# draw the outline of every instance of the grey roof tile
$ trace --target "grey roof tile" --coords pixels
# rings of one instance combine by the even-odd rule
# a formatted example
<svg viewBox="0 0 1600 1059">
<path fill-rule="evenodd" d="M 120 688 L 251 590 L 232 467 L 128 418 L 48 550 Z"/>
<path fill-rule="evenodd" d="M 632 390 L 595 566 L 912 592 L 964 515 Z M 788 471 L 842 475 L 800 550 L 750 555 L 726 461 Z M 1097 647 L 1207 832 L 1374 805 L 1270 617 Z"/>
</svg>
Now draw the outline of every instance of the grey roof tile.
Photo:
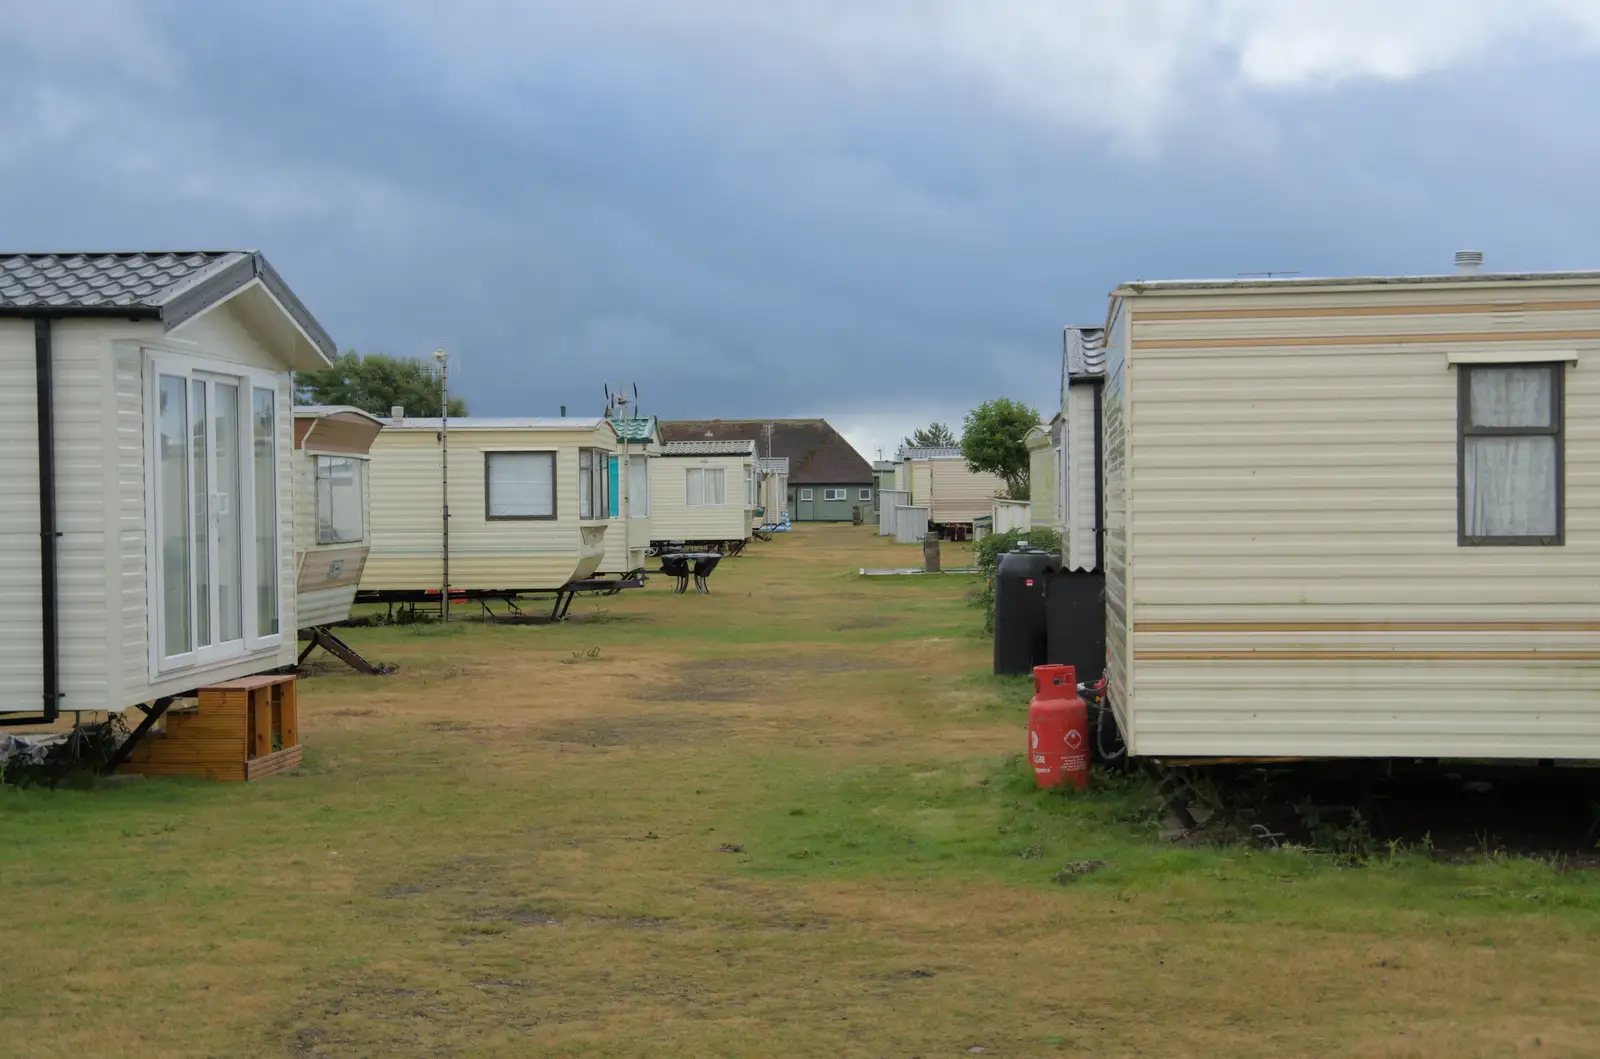
<svg viewBox="0 0 1600 1059">
<path fill-rule="evenodd" d="M 249 251 L 181 251 L 177 252 L 67 253 L 0 253 L 0 306 L 15 308 L 106 308 L 157 309 L 173 296 L 246 257 Z"/>
<path fill-rule="evenodd" d="M 1104 328 L 1096 326 L 1069 326 L 1064 329 L 1064 353 L 1067 378 L 1087 377 L 1103 375 L 1106 369 Z"/>
</svg>

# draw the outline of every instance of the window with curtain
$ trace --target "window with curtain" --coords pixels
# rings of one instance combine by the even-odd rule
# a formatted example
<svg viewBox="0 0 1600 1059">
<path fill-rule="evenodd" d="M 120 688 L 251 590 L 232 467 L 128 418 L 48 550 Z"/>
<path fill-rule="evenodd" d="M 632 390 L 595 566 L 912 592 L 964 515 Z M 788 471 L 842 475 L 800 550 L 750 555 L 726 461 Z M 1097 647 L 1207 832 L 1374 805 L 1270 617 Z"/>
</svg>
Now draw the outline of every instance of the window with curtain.
<svg viewBox="0 0 1600 1059">
<path fill-rule="evenodd" d="M 584 448 L 579 450 L 579 518 L 588 520 L 605 519 L 609 517 L 609 454 L 601 450 Z"/>
<path fill-rule="evenodd" d="M 726 470 L 721 468 L 689 468 L 686 473 L 686 505 L 691 507 L 710 506 L 721 506 L 725 505 L 726 487 Z"/>
<path fill-rule="evenodd" d="M 555 452 L 485 452 L 486 470 L 486 518 L 492 520 L 532 520 L 556 518 L 555 485 Z"/>
<path fill-rule="evenodd" d="M 315 467 L 315 508 L 318 544 L 327 544 L 359 542 L 364 537 L 364 520 L 362 506 L 362 461 L 347 457 L 317 456 Z"/>
<path fill-rule="evenodd" d="M 1459 495 L 1459 531 L 1462 544 L 1561 544 L 1564 530 L 1562 367 L 1560 363 L 1501 365 L 1460 365 Z"/>
</svg>

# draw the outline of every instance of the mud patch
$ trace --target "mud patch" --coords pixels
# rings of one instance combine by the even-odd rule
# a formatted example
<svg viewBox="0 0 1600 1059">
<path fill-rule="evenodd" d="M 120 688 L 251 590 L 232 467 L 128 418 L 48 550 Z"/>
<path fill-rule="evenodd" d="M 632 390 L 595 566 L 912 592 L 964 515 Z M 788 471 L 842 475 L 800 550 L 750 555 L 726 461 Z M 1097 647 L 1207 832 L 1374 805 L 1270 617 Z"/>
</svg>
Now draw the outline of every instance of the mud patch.
<svg viewBox="0 0 1600 1059">
<path fill-rule="evenodd" d="M 392 899 L 400 899 L 440 891 L 453 891 L 473 893 L 494 883 L 496 872 L 494 865 L 486 858 L 465 857 L 439 865 L 420 877 L 394 883 L 383 891 L 383 896 Z"/>
<path fill-rule="evenodd" d="M 538 730 L 537 736 L 541 741 L 593 747 L 676 745 L 709 741 L 724 729 L 724 725 L 713 719 L 694 717 L 659 717 L 639 715 L 633 717 L 623 716 L 597 720 L 574 721 L 544 726 Z"/>
</svg>

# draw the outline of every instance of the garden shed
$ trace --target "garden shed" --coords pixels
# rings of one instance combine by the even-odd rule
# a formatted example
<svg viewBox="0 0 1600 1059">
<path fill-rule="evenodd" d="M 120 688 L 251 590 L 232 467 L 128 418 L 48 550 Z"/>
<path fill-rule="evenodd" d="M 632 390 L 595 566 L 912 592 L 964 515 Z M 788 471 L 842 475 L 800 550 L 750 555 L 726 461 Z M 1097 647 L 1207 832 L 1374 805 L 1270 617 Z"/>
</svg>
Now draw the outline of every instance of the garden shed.
<svg viewBox="0 0 1600 1059">
<path fill-rule="evenodd" d="M 335 344 L 259 252 L 237 251 L 0 254 L 0 415 L 9 439 L 0 462 L 0 581 L 7 603 L 0 643 L 0 718 L 5 724 L 54 719 L 61 711 L 117 711 L 295 663 L 296 616 L 291 371 L 326 367 Z"/>
<path fill-rule="evenodd" d="M 1469 253 L 1457 274 L 1128 283 L 1112 292 L 1106 328 L 1103 415 L 1108 660 L 1111 702 L 1132 754 L 1167 757 L 1444 757 L 1547 759 L 1600 759 L 1600 429 L 1600 272 L 1482 274 Z"/>
</svg>

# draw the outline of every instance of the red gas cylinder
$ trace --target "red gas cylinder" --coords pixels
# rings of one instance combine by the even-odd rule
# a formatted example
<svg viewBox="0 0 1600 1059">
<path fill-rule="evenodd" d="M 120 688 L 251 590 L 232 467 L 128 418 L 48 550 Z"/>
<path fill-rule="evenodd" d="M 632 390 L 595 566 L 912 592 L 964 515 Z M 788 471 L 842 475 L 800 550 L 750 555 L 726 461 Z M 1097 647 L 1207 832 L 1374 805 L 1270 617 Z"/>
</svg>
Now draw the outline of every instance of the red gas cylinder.
<svg viewBox="0 0 1600 1059">
<path fill-rule="evenodd" d="M 1090 752 L 1087 705 L 1077 692 L 1075 667 L 1063 665 L 1046 665 L 1034 667 L 1035 691 L 1029 707 L 1029 757 L 1039 788 L 1055 788 L 1071 785 L 1081 790 L 1087 787 L 1090 767 Z"/>
</svg>

